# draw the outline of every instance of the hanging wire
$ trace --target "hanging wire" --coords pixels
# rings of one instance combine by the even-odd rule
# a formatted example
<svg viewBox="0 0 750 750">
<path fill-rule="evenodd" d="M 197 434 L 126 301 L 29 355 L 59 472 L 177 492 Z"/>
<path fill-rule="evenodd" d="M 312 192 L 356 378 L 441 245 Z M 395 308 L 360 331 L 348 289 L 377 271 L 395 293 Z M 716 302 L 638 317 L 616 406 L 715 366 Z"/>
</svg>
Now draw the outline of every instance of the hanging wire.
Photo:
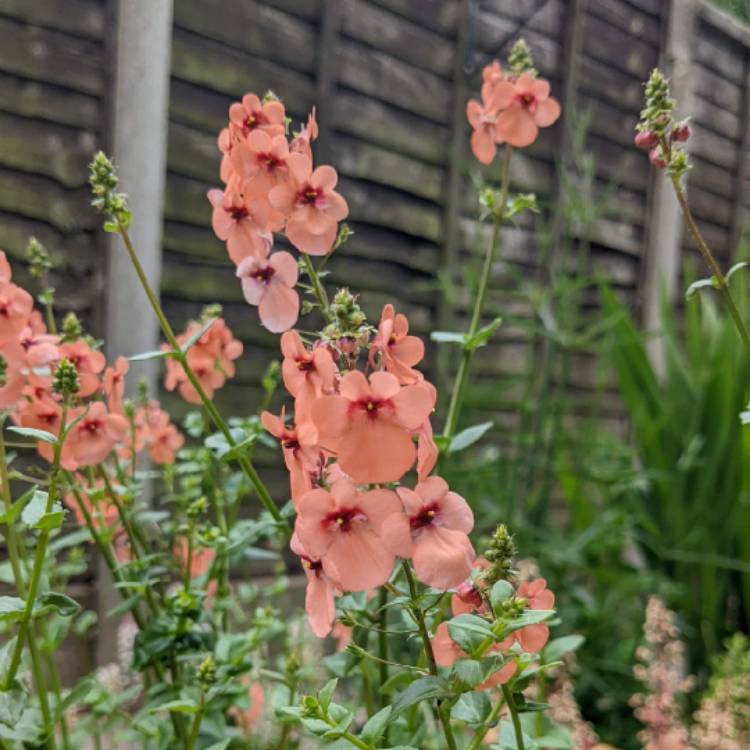
<svg viewBox="0 0 750 750">
<path fill-rule="evenodd" d="M 478 58 L 482 56 L 476 49 L 476 33 L 481 0 L 470 0 L 468 24 L 468 33 L 464 71 L 467 75 L 471 75 L 478 67 L 482 67 L 494 59 L 501 58 L 508 44 L 516 39 L 523 31 L 535 16 L 548 4 L 549 0 L 534 0 L 526 17 L 517 23 L 516 27 L 506 36 L 494 51 L 485 56 L 484 60 L 479 65 Z"/>
</svg>

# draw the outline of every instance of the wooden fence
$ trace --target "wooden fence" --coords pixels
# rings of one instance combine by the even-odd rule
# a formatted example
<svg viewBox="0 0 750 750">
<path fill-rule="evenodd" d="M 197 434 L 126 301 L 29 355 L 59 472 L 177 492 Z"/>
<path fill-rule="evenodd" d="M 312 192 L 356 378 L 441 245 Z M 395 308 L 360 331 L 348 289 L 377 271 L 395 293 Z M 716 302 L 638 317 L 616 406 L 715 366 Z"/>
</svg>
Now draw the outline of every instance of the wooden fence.
<svg viewBox="0 0 750 750">
<path fill-rule="evenodd" d="M 660 61 L 681 71 L 679 96 L 692 107 L 694 136 L 691 143 L 695 167 L 689 175 L 689 197 L 702 229 L 728 264 L 750 209 L 749 173 L 750 31 L 703 0 L 189 0 L 174 0 L 161 292 L 167 312 L 178 327 L 208 303 L 221 302 L 230 326 L 248 346 L 235 378 L 216 397 L 227 410 L 245 414 L 257 402 L 259 377 L 279 342 L 257 325 L 256 313 L 245 304 L 222 245 L 212 234 L 206 190 L 219 182 L 216 134 L 226 120 L 228 105 L 247 91 L 275 90 L 297 122 L 316 104 L 321 126 L 318 154 L 338 168 L 355 235 L 330 261 L 331 282 L 361 291 L 364 308 L 375 318 L 385 301 L 395 301 L 418 333 L 464 325 L 472 294 L 465 288 L 452 298 L 440 293 L 438 273 L 442 271 L 461 281 L 461 271 L 482 253 L 483 228 L 467 176 L 475 166 L 469 155 L 465 102 L 476 90 L 482 65 L 505 54 L 517 36 L 524 35 L 563 105 L 564 117 L 531 148 L 513 157 L 513 189 L 536 192 L 544 206 L 554 206 L 564 187 L 565 166 L 573 156 L 568 132 L 582 112 L 589 113 L 586 147 L 596 160 L 596 190 L 612 192 L 608 212 L 590 228 L 588 267 L 602 271 L 650 325 L 661 273 L 677 280 L 683 258 L 695 252 L 683 235 L 645 155 L 632 145 L 633 129 L 642 101 L 642 82 Z M 106 273 L 104 247 L 88 197 L 85 166 L 96 147 L 108 146 L 114 0 L 0 0 L 0 244 L 12 258 L 22 258 L 28 235 L 37 235 L 60 261 L 55 276 L 60 310 L 78 310 L 94 333 L 102 333 L 108 309 L 102 294 Z M 523 328 L 510 325 L 477 357 L 476 390 L 502 426 L 513 422 L 516 391 L 534 361 Z M 532 314 L 510 283 L 509 264 L 529 275 L 541 273 L 533 224 L 541 220 L 556 227 L 554 211 L 504 230 L 501 257 L 494 270 L 487 314 Z M 568 384 L 578 411 L 585 412 L 598 381 L 591 353 L 578 351 Z M 617 399 L 611 398 L 602 417 L 622 422 Z M 503 397 L 491 396 L 503 384 Z"/>
</svg>

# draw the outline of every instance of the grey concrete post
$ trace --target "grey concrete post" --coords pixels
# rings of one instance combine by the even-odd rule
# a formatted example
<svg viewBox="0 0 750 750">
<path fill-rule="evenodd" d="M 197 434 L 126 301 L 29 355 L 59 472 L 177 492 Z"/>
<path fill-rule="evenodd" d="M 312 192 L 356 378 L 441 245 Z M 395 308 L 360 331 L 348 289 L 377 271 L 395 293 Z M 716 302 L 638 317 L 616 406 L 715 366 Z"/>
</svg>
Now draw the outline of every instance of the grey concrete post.
<svg viewBox="0 0 750 750">
<path fill-rule="evenodd" d="M 133 219 L 130 234 L 152 288 L 159 290 L 161 263 L 162 210 L 166 167 L 167 122 L 173 0 L 120 0 L 117 4 L 112 129 L 113 156 L 120 178 L 120 188 L 129 195 Z M 120 355 L 128 356 L 157 348 L 159 340 L 158 324 L 118 236 L 112 234 L 108 249 L 106 346 L 109 361 Z M 116 647 L 116 634 L 113 627 L 107 627 L 104 613 L 117 599 L 106 570 L 100 570 L 98 591 L 100 620 L 97 660 L 101 663 L 112 660 Z M 142 377 L 147 380 L 151 392 L 155 392 L 158 362 L 131 363 L 128 381 L 130 392 Z"/>
</svg>

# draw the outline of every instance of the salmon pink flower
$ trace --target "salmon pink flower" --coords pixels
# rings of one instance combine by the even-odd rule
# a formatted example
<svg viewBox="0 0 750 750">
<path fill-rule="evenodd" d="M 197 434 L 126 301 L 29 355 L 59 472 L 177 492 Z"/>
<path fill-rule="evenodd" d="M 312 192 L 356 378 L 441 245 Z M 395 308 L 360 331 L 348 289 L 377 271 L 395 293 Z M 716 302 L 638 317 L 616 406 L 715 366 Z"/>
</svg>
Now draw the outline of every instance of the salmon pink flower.
<svg viewBox="0 0 750 750">
<path fill-rule="evenodd" d="M 123 406 L 122 401 L 124 393 L 125 383 L 125 376 L 129 369 L 129 365 L 127 359 L 123 357 L 117 357 L 114 367 L 107 367 L 105 370 L 102 385 L 102 390 L 108 400 L 109 412 L 123 414 Z"/>
<path fill-rule="evenodd" d="M 211 188 L 206 196 L 213 207 L 212 226 L 217 237 L 226 242 L 229 257 L 236 266 L 248 256 L 265 257 L 269 254 L 272 244 L 272 235 L 267 230 L 270 218 L 270 206 L 264 201 L 248 196 L 243 197 L 237 191 L 230 189 L 223 191 Z"/>
<path fill-rule="evenodd" d="M 483 613 L 487 611 L 487 606 L 482 594 L 485 587 L 482 584 L 481 578 L 477 577 L 472 579 L 468 579 L 456 588 L 456 592 L 451 599 L 451 610 L 454 616 L 466 613 L 478 612 Z M 483 556 L 475 560 L 473 566 L 473 571 L 482 571 L 489 567 L 489 563 Z"/>
<path fill-rule="evenodd" d="M 335 453 L 343 471 L 359 483 L 381 483 L 398 481 L 414 464 L 416 457 L 416 448 L 409 433 L 420 428 L 433 410 L 435 402 L 434 389 L 422 383 L 402 387 L 394 375 L 384 372 L 373 373 L 368 382 L 364 374 L 357 370 L 346 373 L 340 384 L 340 395 L 321 396 L 312 405 L 312 419 L 318 429 L 320 446 Z"/>
<path fill-rule="evenodd" d="M 258 306 L 261 323 L 271 332 L 280 333 L 289 329 L 296 323 L 299 312 L 299 296 L 294 288 L 298 278 L 298 265 L 291 253 L 283 251 L 275 253 L 268 258 L 247 257 L 238 267 L 236 274 L 241 280 L 243 292 L 246 300 L 249 304 Z"/>
<path fill-rule="evenodd" d="M 152 436 L 148 446 L 150 456 L 153 462 L 158 465 L 165 465 L 174 463 L 176 454 L 183 446 L 185 442 L 185 438 L 173 424 L 169 423 L 152 430 Z"/>
<path fill-rule="evenodd" d="M 291 174 L 293 162 L 303 160 L 300 154 L 290 154 L 288 141 L 283 134 L 272 136 L 262 131 L 253 131 L 245 141 L 236 145 L 232 150 L 231 156 L 233 165 L 237 173 L 244 181 L 244 190 L 252 197 L 269 200 L 269 191 L 277 186 L 284 185 L 292 179 Z"/>
<path fill-rule="evenodd" d="M 0 352 L 0 364 L 2 364 L 2 379 L 0 379 L 0 409 L 9 409 L 15 407 L 23 392 L 26 382 L 26 378 L 22 366 L 22 360 L 18 355 L 14 356 L 9 356 L 7 349 L 10 347 L 4 347 L 4 351 Z"/>
<path fill-rule="evenodd" d="M 292 330 L 284 333 L 281 337 L 280 345 L 283 356 L 282 375 L 285 387 L 290 394 L 295 397 L 295 418 L 298 423 L 308 420 L 314 399 L 322 395 L 332 393 L 337 369 L 330 350 L 322 346 L 313 348 L 311 352 L 306 348 L 298 332 Z"/>
<path fill-rule="evenodd" d="M 382 527 L 383 543 L 395 554 L 405 558 L 412 558 L 417 578 L 426 585 L 444 590 L 458 586 L 468 578 L 476 555 L 468 537 L 474 523 L 473 514 L 465 500 L 457 494 L 450 491 L 444 479 L 432 475 L 417 485 L 414 491 L 404 487 L 397 488 L 397 492 L 403 503 L 404 509 L 387 518 Z"/>
<path fill-rule="evenodd" d="M 68 420 L 72 421 L 82 414 L 83 416 L 71 429 L 63 446 L 61 464 L 67 470 L 75 470 L 80 467 L 94 466 L 103 462 L 112 451 L 117 443 L 122 442 L 127 433 L 128 423 L 125 417 L 119 414 L 110 414 L 102 401 L 97 401 L 90 404 L 86 413 L 84 407 L 79 407 L 70 411 Z"/>
<path fill-rule="evenodd" d="M 261 423 L 268 432 L 279 440 L 282 449 L 286 467 L 290 474 L 290 485 L 291 497 L 296 506 L 300 497 L 313 488 L 313 477 L 319 474 L 324 459 L 320 450 L 317 445 L 317 431 L 309 424 L 302 424 L 290 429 L 285 423 L 285 410 L 282 406 L 281 413 L 278 417 L 265 410 L 261 415 Z"/>
<path fill-rule="evenodd" d="M 230 127 L 234 128 L 243 137 L 248 137 L 250 133 L 260 131 L 273 136 L 284 134 L 286 129 L 284 107 L 281 101 L 271 98 L 261 102 L 258 96 L 252 93 L 248 93 L 243 97 L 241 102 L 235 102 L 229 106 L 229 115 Z"/>
<path fill-rule="evenodd" d="M 369 360 L 371 367 L 375 367 L 376 354 L 380 354 L 382 367 L 396 376 L 401 384 L 414 384 L 423 378 L 422 374 L 412 368 L 424 358 L 424 344 L 418 337 L 408 335 L 409 327 L 408 319 L 402 314 L 396 314 L 393 305 L 387 303 L 383 309 L 377 333 L 371 344 L 369 352 Z"/>
<path fill-rule="evenodd" d="M 263 713 L 265 705 L 265 692 L 261 682 L 250 682 L 249 675 L 244 675 L 241 681 L 244 685 L 249 685 L 248 691 L 249 705 L 248 709 L 243 709 L 233 706 L 229 709 L 229 713 L 235 720 L 242 734 L 247 738 L 251 738 L 255 728 Z"/>
<path fill-rule="evenodd" d="M 299 154 L 293 154 L 289 159 L 291 175 L 291 181 L 278 185 L 269 192 L 269 202 L 287 217 L 285 233 L 290 242 L 300 251 L 312 255 L 326 255 L 332 248 L 338 234 L 338 223 L 348 216 L 348 206 L 343 197 L 334 190 L 338 177 L 335 169 L 330 166 L 321 166 L 312 171 L 312 160 Z"/>
<path fill-rule="evenodd" d="M 42 332 L 35 331 L 31 326 L 27 326 L 19 335 L 18 341 L 25 353 L 26 363 L 30 369 L 34 370 L 48 367 L 61 358 L 59 347 L 60 337 Z"/>
<path fill-rule="evenodd" d="M 498 117 L 500 110 L 510 104 L 512 96 L 505 86 L 499 85 L 505 81 L 501 79 L 491 79 L 483 85 L 481 92 L 481 102 L 474 100 L 468 100 L 466 110 L 467 118 L 473 129 L 470 144 L 475 157 L 483 164 L 490 164 L 495 158 L 498 144 L 504 141 L 498 126 Z"/>
<path fill-rule="evenodd" d="M 65 343 L 60 346 L 60 357 L 68 360 L 77 370 L 80 387 L 79 394 L 82 397 L 90 396 L 100 389 L 100 375 L 106 364 L 106 359 L 101 352 L 92 348 L 83 338 L 74 342 Z"/>
<path fill-rule="evenodd" d="M 434 467 L 439 456 L 439 451 L 437 446 L 434 441 L 432 425 L 428 417 L 418 431 L 417 456 L 417 473 L 418 479 L 421 483 L 427 478 Z"/>
<path fill-rule="evenodd" d="M 527 599 L 529 610 L 550 610 L 554 608 L 555 598 L 553 592 L 546 588 L 546 581 L 540 578 L 529 582 L 524 582 L 519 585 L 516 596 Z M 516 640 L 523 650 L 530 653 L 536 653 L 544 647 L 549 637 L 549 626 L 545 623 L 537 623 L 521 628 L 510 635 L 511 642 Z"/>
<path fill-rule="evenodd" d="M 495 90 L 498 97 L 511 100 L 497 117 L 497 131 L 502 140 L 516 147 L 524 147 L 533 143 L 537 138 L 539 128 L 551 126 L 559 117 L 561 111 L 559 103 L 550 96 L 550 85 L 548 81 L 523 73 L 514 82 L 506 81 L 498 83 Z"/>
<path fill-rule="evenodd" d="M 73 511 L 79 525 L 83 527 L 87 525 L 85 510 L 91 518 L 92 524 L 98 532 L 107 529 L 114 530 L 120 521 L 118 508 L 106 490 L 104 480 L 97 478 L 92 485 L 87 486 L 85 478 L 81 475 L 75 474 L 75 487 L 79 490 L 78 495 L 81 501 L 79 505 L 76 494 L 71 491 L 63 497 L 64 504 Z"/>
<path fill-rule="evenodd" d="M 33 299 L 30 294 L 12 282 L 0 283 L 0 345 L 4 344 L 9 341 L 15 341 L 27 324 L 33 308 Z"/>
<path fill-rule="evenodd" d="M 312 161 L 312 156 L 311 143 L 319 137 L 319 129 L 316 118 L 316 109 L 313 107 L 305 126 L 295 137 L 290 144 L 290 151 L 294 153 L 299 153 L 304 155 Z"/>
<path fill-rule="evenodd" d="M 295 530 L 300 541 L 312 558 L 320 560 L 325 573 L 346 591 L 363 591 L 383 585 L 390 578 L 395 556 L 386 549 L 380 536 L 380 528 L 384 519 L 398 510 L 400 502 L 392 491 L 379 489 L 359 494 L 351 480 L 339 480 L 329 491 L 315 488 L 300 498 Z"/>
<path fill-rule="evenodd" d="M 10 282 L 12 277 L 12 270 L 10 265 L 7 259 L 6 253 L 2 250 L 0 250 L 0 284 L 4 284 Z"/>
<path fill-rule="evenodd" d="M 307 580 L 305 606 L 309 624 L 314 634 L 321 639 L 330 633 L 335 617 L 335 610 L 334 595 L 341 591 L 341 586 L 334 582 L 324 570 L 321 560 L 309 555 L 296 533 L 292 537 L 290 545 L 292 551 L 300 558 Z"/>
</svg>

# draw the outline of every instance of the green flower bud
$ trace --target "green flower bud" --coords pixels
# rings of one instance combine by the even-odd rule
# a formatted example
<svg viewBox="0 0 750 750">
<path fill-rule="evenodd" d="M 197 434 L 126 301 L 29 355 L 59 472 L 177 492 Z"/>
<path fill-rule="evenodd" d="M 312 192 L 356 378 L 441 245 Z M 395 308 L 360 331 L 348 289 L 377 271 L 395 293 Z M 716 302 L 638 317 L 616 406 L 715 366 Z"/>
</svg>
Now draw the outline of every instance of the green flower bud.
<svg viewBox="0 0 750 750">
<path fill-rule="evenodd" d="M 515 577 L 515 572 L 513 568 L 513 562 L 518 550 L 505 524 L 499 524 L 484 554 L 490 565 L 481 575 L 482 581 L 489 587 L 493 586 L 497 581 L 502 580 L 512 581 Z"/>
<path fill-rule="evenodd" d="M 197 676 L 198 680 L 202 687 L 208 687 L 212 685 L 216 682 L 216 664 L 213 656 L 209 655 L 203 661 L 198 668 Z"/>
<path fill-rule="evenodd" d="M 52 387 L 53 391 L 65 397 L 75 396 L 80 391 L 80 384 L 77 371 L 74 365 L 66 358 L 62 358 L 58 363 L 54 374 Z"/>
<path fill-rule="evenodd" d="M 33 235 L 29 240 L 27 245 L 26 252 L 27 258 L 29 262 L 31 275 L 36 278 L 41 278 L 52 269 L 53 265 L 48 253 L 42 244 Z"/>
<path fill-rule="evenodd" d="M 77 316 L 74 312 L 69 312 L 64 319 L 62 326 L 62 341 L 65 343 L 71 343 L 80 339 L 84 333 L 80 322 Z"/>
<path fill-rule="evenodd" d="M 127 202 L 127 196 L 123 194 L 114 192 L 119 182 L 112 161 L 100 150 L 95 156 L 90 165 L 90 171 L 89 182 L 91 186 L 93 197 L 92 204 L 96 210 L 110 216 L 119 226 L 126 227 L 130 224 L 131 216 Z M 108 227 L 117 232 L 118 227 Z"/>
<path fill-rule="evenodd" d="M 539 73 L 534 67 L 534 61 L 527 43 L 522 37 L 516 41 L 508 57 L 508 64 L 514 75 L 518 76 L 524 74 L 535 76 Z"/>
</svg>

